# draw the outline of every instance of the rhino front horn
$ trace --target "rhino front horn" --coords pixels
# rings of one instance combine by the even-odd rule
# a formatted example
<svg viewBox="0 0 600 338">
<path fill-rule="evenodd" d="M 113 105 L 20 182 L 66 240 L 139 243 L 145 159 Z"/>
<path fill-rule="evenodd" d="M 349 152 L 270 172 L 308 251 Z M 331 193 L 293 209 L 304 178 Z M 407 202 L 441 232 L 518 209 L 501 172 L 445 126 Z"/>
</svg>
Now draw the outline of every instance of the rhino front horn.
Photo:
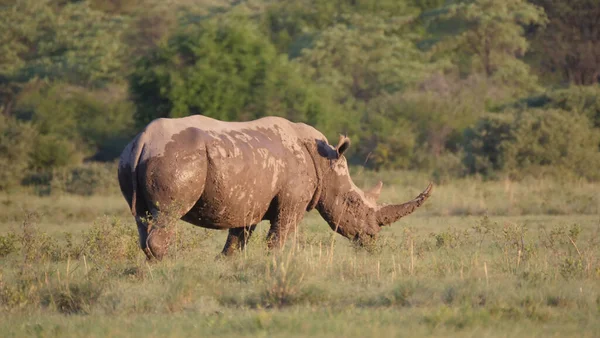
<svg viewBox="0 0 600 338">
<path fill-rule="evenodd" d="M 379 225 L 381 226 L 388 225 L 397 221 L 401 218 L 412 213 L 419 207 L 428 199 L 431 194 L 433 185 L 430 183 L 425 190 L 421 193 L 414 199 L 408 202 L 402 204 L 385 206 L 380 208 L 377 212 L 376 218 Z"/>
</svg>

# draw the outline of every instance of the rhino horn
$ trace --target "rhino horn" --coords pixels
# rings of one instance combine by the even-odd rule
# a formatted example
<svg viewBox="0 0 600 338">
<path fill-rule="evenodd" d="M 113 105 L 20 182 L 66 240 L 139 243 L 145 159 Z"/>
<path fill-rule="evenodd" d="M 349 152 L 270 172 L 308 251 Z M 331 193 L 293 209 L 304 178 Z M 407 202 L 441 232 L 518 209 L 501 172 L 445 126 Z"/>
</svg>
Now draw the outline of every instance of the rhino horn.
<svg viewBox="0 0 600 338">
<path fill-rule="evenodd" d="M 365 197 L 374 203 L 377 201 L 380 195 L 382 188 L 383 184 L 380 180 L 375 186 L 368 190 L 363 193 L 365 193 Z"/>
<path fill-rule="evenodd" d="M 402 204 L 394 205 L 390 205 L 381 207 L 377 212 L 376 217 L 377 221 L 380 226 L 387 225 L 395 222 L 401 218 L 412 213 L 426 201 L 431 194 L 432 188 L 433 186 L 431 182 L 426 189 L 414 199 L 408 202 Z"/>
</svg>

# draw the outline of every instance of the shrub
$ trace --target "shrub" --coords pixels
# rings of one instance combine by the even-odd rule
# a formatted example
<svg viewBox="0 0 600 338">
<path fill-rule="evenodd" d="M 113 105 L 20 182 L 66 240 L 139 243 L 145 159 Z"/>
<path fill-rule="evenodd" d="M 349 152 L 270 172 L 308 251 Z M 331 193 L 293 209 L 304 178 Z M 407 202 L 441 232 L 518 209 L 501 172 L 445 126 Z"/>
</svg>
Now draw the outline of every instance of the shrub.
<svg viewBox="0 0 600 338">
<path fill-rule="evenodd" d="M 588 118 L 593 123 L 595 127 L 600 127 L 600 86 L 597 85 L 593 86 L 573 86 L 566 89 L 554 91 L 548 94 L 549 102 L 548 106 L 552 108 L 556 108 L 568 111 L 580 113 Z"/>
<path fill-rule="evenodd" d="M 97 302 L 103 291 L 102 283 L 92 281 L 88 280 L 80 282 L 71 282 L 67 281 L 53 283 L 47 286 L 41 293 L 41 300 L 43 305 L 52 306 L 61 313 L 68 314 L 85 314 L 89 313 L 91 307 Z"/>
<path fill-rule="evenodd" d="M 504 169 L 501 145 L 512 137 L 510 134 L 514 118 L 512 114 L 488 114 L 480 119 L 473 128 L 466 129 L 465 134 L 465 164 L 471 173 L 479 173 L 488 176 L 499 170 Z"/>
<path fill-rule="evenodd" d="M 113 163 L 95 163 L 91 162 L 72 169 L 67 174 L 65 191 L 69 193 L 80 195 L 85 195 L 89 196 L 97 194 L 105 194 L 118 191 L 118 188 L 116 180 L 116 165 Z"/>
<path fill-rule="evenodd" d="M 45 170 L 70 166 L 80 163 L 82 159 L 82 155 L 76 148 L 77 143 L 57 134 L 41 134 L 35 140 L 35 145 L 30 157 L 31 167 L 36 170 Z"/>
<path fill-rule="evenodd" d="M 109 262 L 128 260 L 132 260 L 140 253 L 137 227 L 122 223 L 118 220 L 105 218 L 95 222 L 91 229 L 84 235 L 84 242 L 82 251 L 89 259 L 99 263 L 110 264 Z"/>
<path fill-rule="evenodd" d="M 27 214 L 22 224 L 22 232 L 19 239 L 23 256 L 26 263 L 30 263 L 48 260 L 57 261 L 63 258 L 63 253 L 59 244 L 55 238 L 49 236 L 47 233 L 40 231 L 36 225 L 37 215 L 33 214 Z"/>
<path fill-rule="evenodd" d="M 482 99 L 471 93 L 472 85 L 462 85 L 457 88 L 447 89 L 451 78 L 433 77 L 422 85 L 434 87 L 427 91 L 410 91 L 388 95 L 383 95 L 373 100 L 367 105 L 365 114 L 361 122 L 360 142 L 356 146 L 358 151 L 357 162 L 363 163 L 368 156 L 367 166 L 376 169 L 418 169 L 437 172 L 436 175 L 441 178 L 448 175 L 459 176 L 464 173 L 463 165 L 458 158 L 463 130 L 474 122 L 483 109 Z"/>
<path fill-rule="evenodd" d="M 593 124 L 596 128 L 600 127 L 600 86 L 594 85 L 592 86 L 572 86 L 565 88 L 554 90 L 550 90 L 542 94 L 531 96 L 510 105 L 513 107 L 525 106 L 530 108 L 559 109 L 586 116 Z"/>
<path fill-rule="evenodd" d="M 105 195 L 119 193 L 118 183 L 116 179 L 117 163 L 88 162 L 81 165 L 70 168 L 61 168 L 43 171 L 33 174 L 28 175 L 23 181 L 23 185 L 33 186 L 38 194 L 42 195 L 46 195 L 58 193 L 66 193 L 83 196 L 100 195 Z"/>
<path fill-rule="evenodd" d="M 597 149 L 600 142 L 600 133 L 596 130 L 592 129 L 589 122 L 585 116 L 573 115 L 561 110 L 529 110 L 517 115 L 512 128 L 512 140 L 504 144 L 502 149 L 506 168 L 511 176 L 518 178 L 528 174 L 541 174 L 548 172 L 555 176 L 575 175 L 592 180 L 600 179 L 600 174 L 597 169 L 600 165 L 600 154 Z"/>
<path fill-rule="evenodd" d="M 7 117 L 0 115 L 0 190 L 4 190 L 19 185 L 21 181 L 27 173 L 29 162 L 29 157 L 33 149 L 33 143 L 35 132 L 30 124 L 17 121 L 13 118 Z"/>
<path fill-rule="evenodd" d="M 292 253 L 287 253 L 285 258 L 282 254 L 273 257 L 272 263 L 267 266 L 266 274 L 265 278 L 266 286 L 261 298 L 261 303 L 268 307 L 281 307 L 294 304 L 301 301 L 302 297 L 304 273 L 297 263 L 292 261 Z"/>
<path fill-rule="evenodd" d="M 528 175 L 549 175 L 557 178 L 574 177 L 581 177 L 591 180 L 600 179 L 597 168 L 600 164 L 600 154 L 597 147 L 600 142 L 600 133 L 592 127 L 585 116 L 573 115 L 561 110 L 547 110 L 532 109 L 509 113 L 504 113 L 489 115 L 481 119 L 475 127 L 466 131 L 466 151 L 465 162 L 471 173 L 479 173 L 489 176 L 501 171 L 505 172 L 516 180 Z"/>
<path fill-rule="evenodd" d="M 90 90 L 80 87 L 57 83 L 47 85 L 40 85 L 22 94 L 15 109 L 15 115 L 22 120 L 29 120 L 39 133 L 35 141 L 36 145 L 31 158 L 31 166 L 39 170 L 46 170 L 65 167 L 78 164 L 86 157 L 91 157 L 97 160 L 111 160 L 118 156 L 131 136 L 133 108 L 126 99 L 124 90 L 119 87 L 111 87 L 99 90 Z"/>
<path fill-rule="evenodd" d="M 0 235 L 0 257 L 4 257 L 10 254 L 11 253 L 16 251 L 16 246 L 18 239 L 16 234 L 12 232 L 11 232 L 6 235 Z"/>
</svg>

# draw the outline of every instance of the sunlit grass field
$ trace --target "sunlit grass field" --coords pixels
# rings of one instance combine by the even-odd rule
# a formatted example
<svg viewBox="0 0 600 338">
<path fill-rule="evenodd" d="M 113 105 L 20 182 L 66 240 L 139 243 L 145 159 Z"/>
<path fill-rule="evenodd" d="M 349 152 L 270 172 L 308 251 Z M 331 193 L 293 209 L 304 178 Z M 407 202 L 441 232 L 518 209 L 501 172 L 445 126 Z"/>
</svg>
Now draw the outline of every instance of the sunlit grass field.
<svg viewBox="0 0 600 338">
<path fill-rule="evenodd" d="M 227 232 L 198 228 L 182 222 L 177 225 L 177 238 L 165 261 L 148 264 L 137 243 L 137 230 L 123 198 L 116 192 L 106 196 L 55 195 L 40 197 L 24 191 L 0 195 L 0 336 L 86 337 L 275 336 L 363 337 L 367 336 L 556 337 L 597 337 L 600 333 L 600 185 L 581 182 L 560 182 L 541 180 L 483 182 L 472 178 L 435 185 L 433 195 L 422 208 L 382 231 L 378 242 L 362 249 L 332 232 L 316 211 L 309 213 L 283 251 L 267 252 L 264 241 L 269 224 L 261 223 L 246 250 L 230 258 L 218 258 Z M 428 178 L 414 173 L 385 172 L 375 173 L 354 172 L 353 179 L 363 189 L 383 180 L 382 203 L 401 202 L 414 197 L 428 184 Z"/>
</svg>

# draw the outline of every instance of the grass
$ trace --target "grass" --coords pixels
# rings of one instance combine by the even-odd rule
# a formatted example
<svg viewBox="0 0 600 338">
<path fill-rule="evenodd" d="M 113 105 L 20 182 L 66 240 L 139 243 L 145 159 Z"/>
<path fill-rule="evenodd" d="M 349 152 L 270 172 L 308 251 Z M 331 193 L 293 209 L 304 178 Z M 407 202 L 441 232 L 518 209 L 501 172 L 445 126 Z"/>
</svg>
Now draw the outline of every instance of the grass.
<svg viewBox="0 0 600 338">
<path fill-rule="evenodd" d="M 177 226 L 177 240 L 164 262 L 148 264 L 137 246 L 137 230 L 121 196 L 76 197 L 68 195 L 38 197 L 24 193 L 0 198 L 4 203 L 0 222 L 0 330 L 5 337 L 20 336 L 146 336 L 150 337 L 211 336 L 398 336 L 563 336 L 594 337 L 600 330 L 600 219 L 598 211 L 598 185 L 581 183 L 565 184 L 550 181 L 506 182 L 483 182 L 471 179 L 438 186 L 424 208 L 383 230 L 379 242 L 361 249 L 331 231 L 315 211 L 308 214 L 295 237 L 282 252 L 266 252 L 264 241 L 268 224 L 260 224 L 245 251 L 232 258 L 216 259 L 225 241 L 226 232 L 206 230 L 181 222 Z M 385 183 L 382 201 L 400 201 L 416 196 L 426 180 L 396 173 L 358 174 L 355 182 L 363 188 L 382 178 Z"/>
</svg>

